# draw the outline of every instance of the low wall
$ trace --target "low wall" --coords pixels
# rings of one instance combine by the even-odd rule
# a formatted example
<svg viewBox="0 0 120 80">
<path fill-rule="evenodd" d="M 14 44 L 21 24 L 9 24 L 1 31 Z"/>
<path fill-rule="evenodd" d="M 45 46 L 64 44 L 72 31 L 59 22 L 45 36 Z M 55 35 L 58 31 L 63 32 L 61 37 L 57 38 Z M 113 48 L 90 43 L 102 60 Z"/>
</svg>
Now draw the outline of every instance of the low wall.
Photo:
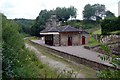
<svg viewBox="0 0 120 80">
<path fill-rule="evenodd" d="M 109 43 L 104 45 L 106 45 L 110 48 L 112 53 L 116 55 L 120 55 L 120 52 L 119 51 L 115 51 L 115 49 L 120 47 L 120 42 L 115 42 L 117 43 Z M 92 47 L 86 46 L 84 48 L 93 50 L 94 51 L 104 54 L 105 53 L 103 49 L 101 52 L 100 48 L 101 49 L 100 45 L 97 45 Z"/>
<path fill-rule="evenodd" d="M 111 66 L 110 66 L 103 64 L 92 61 L 91 61 L 87 59 L 83 58 L 73 55 L 72 55 L 68 53 L 56 50 L 46 46 L 38 44 L 38 45 L 42 47 L 44 49 L 49 53 L 50 53 L 63 57 L 65 59 L 75 62 L 79 64 L 82 64 L 95 70 L 100 70 L 111 69 L 116 70 L 116 68 Z M 31 41 L 33 44 L 37 44 L 38 43 L 35 43 Z M 119 71 L 120 69 L 117 68 Z"/>
</svg>

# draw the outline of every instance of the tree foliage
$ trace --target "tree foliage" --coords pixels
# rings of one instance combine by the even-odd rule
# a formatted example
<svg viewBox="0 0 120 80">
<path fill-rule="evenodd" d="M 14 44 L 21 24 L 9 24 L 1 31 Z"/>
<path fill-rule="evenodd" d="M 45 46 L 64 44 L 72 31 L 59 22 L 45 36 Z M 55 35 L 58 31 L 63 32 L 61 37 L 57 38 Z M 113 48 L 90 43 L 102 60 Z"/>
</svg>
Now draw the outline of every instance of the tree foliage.
<svg viewBox="0 0 120 80">
<path fill-rule="evenodd" d="M 106 17 L 104 18 L 112 18 L 113 17 L 114 18 L 115 17 L 114 13 L 113 13 L 108 10 L 107 12 L 106 10 Z"/>
<path fill-rule="evenodd" d="M 102 33 L 103 35 L 108 34 L 109 34 L 109 32 L 120 30 L 120 17 L 116 18 L 110 18 L 104 19 L 101 23 Z"/>
<path fill-rule="evenodd" d="M 50 18 L 52 11 L 42 10 L 40 11 L 42 12 L 40 12 L 38 17 L 35 19 L 35 23 L 34 24 L 31 28 L 31 35 L 38 36 L 39 36 L 40 31 L 44 29 L 44 26 L 48 19 Z"/>
<path fill-rule="evenodd" d="M 30 36 L 31 32 L 31 28 L 33 24 L 34 20 L 29 19 L 25 19 L 21 18 L 23 19 L 16 19 L 12 20 L 14 21 L 19 25 L 20 29 L 20 33 L 27 34 L 29 34 Z"/>
<path fill-rule="evenodd" d="M 50 19 L 51 15 L 56 14 L 57 18 L 58 19 L 64 22 L 65 21 L 67 21 L 70 17 L 74 17 L 75 19 L 76 15 L 76 10 L 77 12 L 76 8 L 75 8 L 72 6 L 68 8 L 63 7 L 63 8 L 58 7 L 54 10 L 48 10 L 44 9 L 46 10 L 41 10 L 38 17 L 35 19 L 35 23 L 34 24 L 31 28 L 31 34 L 35 36 L 39 36 L 40 31 L 44 29 L 46 27 L 44 27 L 46 22 L 47 22 L 48 19 Z"/>
<path fill-rule="evenodd" d="M 110 17 L 115 15 L 111 12 L 109 11 L 106 11 L 105 5 L 101 4 L 96 4 L 92 5 L 88 4 L 86 5 L 85 6 L 83 12 L 83 18 L 89 20 L 94 20 L 98 21 L 106 16 L 106 17 Z"/>
<path fill-rule="evenodd" d="M 2 27 L 3 36 L 2 34 L 3 42 L 3 46 L 2 44 L 3 50 L 3 54 L 2 58 L 3 58 L 2 62 L 3 62 L 2 68 L 3 72 L 3 77 L 6 77 L 4 76 L 9 77 L 13 77 L 13 75 L 16 75 L 14 71 L 12 70 L 16 68 L 16 66 L 20 66 L 20 64 L 18 64 L 17 57 L 18 56 L 20 52 L 22 47 L 24 47 L 24 44 L 22 40 L 21 36 L 17 30 L 18 26 L 17 28 L 17 24 L 10 22 L 12 21 L 7 20 L 5 16 L 3 14 L 2 16 L 2 23 L 3 29 Z"/>
<path fill-rule="evenodd" d="M 44 74 L 50 74 L 48 73 L 52 72 L 48 67 L 39 62 L 37 58 L 33 52 L 28 50 L 28 49 L 25 48 L 24 41 L 22 36 L 19 32 L 18 29 L 19 29 L 17 24 L 13 21 L 9 20 L 3 15 L 2 16 L 2 33 L 3 31 L 2 36 L 2 76 L 3 80 L 6 80 L 6 78 L 31 78 L 44 77 Z M 46 71 L 48 72 L 45 72 Z"/>
<path fill-rule="evenodd" d="M 56 14 L 58 19 L 65 21 L 67 21 L 70 17 L 75 18 L 76 18 L 76 15 L 77 11 L 76 13 L 77 9 L 72 6 L 68 8 L 62 7 L 64 8 L 57 7 L 55 11 Z"/>
<path fill-rule="evenodd" d="M 91 19 L 95 14 L 95 9 L 91 6 L 93 5 L 87 4 L 84 8 L 83 14 L 83 18 L 88 20 L 92 20 Z"/>
</svg>

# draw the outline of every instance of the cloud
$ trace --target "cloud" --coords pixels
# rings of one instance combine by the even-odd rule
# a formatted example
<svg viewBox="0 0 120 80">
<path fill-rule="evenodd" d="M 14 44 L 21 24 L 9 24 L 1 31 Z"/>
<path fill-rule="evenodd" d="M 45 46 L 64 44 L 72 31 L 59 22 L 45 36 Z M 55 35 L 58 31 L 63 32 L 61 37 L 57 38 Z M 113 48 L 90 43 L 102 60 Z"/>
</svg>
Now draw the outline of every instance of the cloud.
<svg viewBox="0 0 120 80">
<path fill-rule="evenodd" d="M 70 1 L 66 0 L 1 0 L 0 3 L 0 10 L 9 18 L 22 18 L 35 19 L 38 15 L 41 10 L 45 9 L 49 10 L 54 9 L 57 7 L 64 7 L 75 6 L 73 7 L 77 8 L 78 12 L 76 13 L 78 13 L 78 17 L 76 18 L 82 19 L 82 12 L 83 10 L 85 5 L 89 3 L 92 4 L 98 3 L 102 4 L 106 4 L 104 5 L 108 8 L 107 9 L 111 11 L 117 15 L 118 11 L 117 13 L 118 9 L 117 11 L 118 7 L 117 6 L 119 0 L 110 0 L 112 1 L 108 0 L 68 0 Z"/>
<path fill-rule="evenodd" d="M 1 9 L 3 13 L 9 17 L 7 18 L 20 18 L 24 17 L 25 18 L 34 18 L 35 19 L 38 15 L 40 11 L 40 10 L 44 9 L 45 5 L 44 5 L 39 1 L 41 0 L 14 0 L 8 1 L 10 0 L 5 0 L 1 6 L 0 7 L 0 11 Z"/>
</svg>

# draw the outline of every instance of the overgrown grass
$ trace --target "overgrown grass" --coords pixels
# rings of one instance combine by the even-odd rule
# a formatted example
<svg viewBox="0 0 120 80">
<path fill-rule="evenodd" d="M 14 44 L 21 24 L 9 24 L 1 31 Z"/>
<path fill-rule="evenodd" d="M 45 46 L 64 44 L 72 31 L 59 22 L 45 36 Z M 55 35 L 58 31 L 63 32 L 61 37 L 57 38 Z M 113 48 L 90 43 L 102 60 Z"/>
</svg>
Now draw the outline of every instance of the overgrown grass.
<svg viewBox="0 0 120 80">
<path fill-rule="evenodd" d="M 19 61 L 18 61 L 21 65 L 21 66 L 14 69 L 14 70 L 17 75 L 18 76 L 24 78 L 47 78 L 54 77 L 57 75 L 55 74 L 56 72 L 50 68 L 49 67 L 38 60 L 34 52 L 30 51 L 27 49 L 26 49 L 24 53 L 20 55 L 19 55 L 18 59 L 19 57 Z"/>
<path fill-rule="evenodd" d="M 29 36 L 29 40 L 35 40 L 40 39 L 38 37 L 34 36 L 30 37 Z"/>
<path fill-rule="evenodd" d="M 25 37 L 24 40 L 25 43 L 29 43 L 29 40 L 36 40 L 41 39 L 35 36 L 31 36 L 33 37 Z"/>
<path fill-rule="evenodd" d="M 101 34 L 101 29 L 95 31 L 91 34 Z"/>
<path fill-rule="evenodd" d="M 116 31 L 114 31 L 107 33 L 110 34 L 116 34 L 120 35 L 120 30 Z"/>
<path fill-rule="evenodd" d="M 99 43 L 98 41 L 94 39 L 92 35 L 90 35 L 90 42 L 89 46 L 92 47 L 100 44 Z"/>
<path fill-rule="evenodd" d="M 88 32 L 91 33 L 96 30 L 99 30 L 101 28 L 100 24 L 94 21 L 80 20 L 70 20 L 72 21 L 68 21 L 62 24 L 65 25 L 70 25 L 74 27 L 80 29 L 78 28 L 82 28 Z"/>
<path fill-rule="evenodd" d="M 47 65 L 48 64 L 43 64 L 40 62 L 40 64 L 42 64 L 40 67 L 40 69 L 42 65 L 42 68 L 44 69 L 40 70 L 36 70 L 41 72 L 36 74 L 40 74 L 40 77 L 45 78 L 67 78 L 76 77 L 71 75 L 75 74 L 72 72 L 74 71 L 68 71 L 64 70 L 60 73 L 58 73 L 58 69 L 52 68 Z M 25 42 L 28 42 L 26 43 L 33 46 L 33 44 L 35 48 L 41 52 L 43 52 L 41 53 L 50 57 L 50 58 L 54 58 L 54 60 L 57 60 L 60 58 L 57 59 L 57 57 L 55 57 L 46 52 L 45 50 L 41 49 L 42 48 L 31 43 L 29 39 Z M 37 63 L 36 63 L 36 64 L 40 65 Z M 34 52 L 34 54 L 35 54 L 35 53 Z M 38 60 L 38 62 L 39 62 L 39 61 Z M 32 65 L 33 65 L 33 64 L 32 63 Z"/>
<path fill-rule="evenodd" d="M 96 72 L 96 71 L 81 64 L 77 65 L 74 64 L 59 56 L 55 55 L 53 54 L 55 53 L 48 52 L 48 51 L 44 49 L 40 46 L 37 44 L 35 44 L 31 42 L 28 43 L 33 46 L 38 50 L 41 52 L 43 52 L 41 53 L 57 61 L 59 61 L 68 65 L 76 71 L 84 74 L 84 76 L 89 78 L 90 77 L 96 77 L 96 74 L 95 76 Z M 67 76 L 63 76 L 61 77 L 65 77 Z M 91 73 L 92 72 L 94 73 Z"/>
<path fill-rule="evenodd" d="M 118 58 L 119 59 L 120 57 L 120 56 L 119 56 L 112 54 L 110 49 L 107 45 L 103 44 L 102 43 L 100 47 L 102 48 L 102 51 L 103 49 L 106 55 L 102 55 L 100 56 L 99 54 L 100 59 L 104 61 L 110 61 L 110 64 L 115 67 L 115 68 L 120 66 L 120 60 L 119 60 L 115 59 Z M 108 69 L 110 70 L 105 69 L 107 70 L 101 70 L 98 74 L 97 76 L 100 78 L 107 78 L 105 79 L 110 78 L 112 79 L 115 78 L 118 80 L 120 79 L 120 70 L 116 70 L 118 69 L 114 70 L 110 69 L 112 70 Z"/>
</svg>

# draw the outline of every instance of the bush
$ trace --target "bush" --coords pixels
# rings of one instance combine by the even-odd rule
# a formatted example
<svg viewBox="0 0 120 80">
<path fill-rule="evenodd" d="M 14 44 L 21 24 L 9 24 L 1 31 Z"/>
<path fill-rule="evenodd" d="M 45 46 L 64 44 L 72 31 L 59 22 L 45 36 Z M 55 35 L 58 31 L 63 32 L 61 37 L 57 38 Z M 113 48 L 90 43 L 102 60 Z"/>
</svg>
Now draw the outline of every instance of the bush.
<svg viewBox="0 0 120 80">
<path fill-rule="evenodd" d="M 101 22 L 102 33 L 103 35 L 110 34 L 109 32 L 116 31 L 120 30 L 120 22 L 119 24 L 120 20 L 119 18 L 120 18 L 120 17 L 117 18 L 112 18 L 106 19 Z"/>
<path fill-rule="evenodd" d="M 3 55 L 2 56 L 2 77 L 3 79 L 8 78 L 16 78 L 14 77 L 21 78 L 37 78 L 39 77 L 44 78 L 46 74 L 50 79 L 51 75 L 53 77 L 55 76 L 55 72 L 52 71 L 52 70 L 45 65 L 40 62 L 32 51 L 29 51 L 29 50 L 25 48 L 23 37 L 18 31 L 17 27 L 17 23 L 16 25 L 15 23 L 8 20 L 7 19 L 3 14 L 2 17 L 2 21 L 3 19 L 2 26 L 3 26 L 2 30 L 3 34 L 2 36 L 3 40 L 2 45 L 3 50 L 2 51 Z M 54 73 L 54 76 L 53 74 Z"/>
</svg>

